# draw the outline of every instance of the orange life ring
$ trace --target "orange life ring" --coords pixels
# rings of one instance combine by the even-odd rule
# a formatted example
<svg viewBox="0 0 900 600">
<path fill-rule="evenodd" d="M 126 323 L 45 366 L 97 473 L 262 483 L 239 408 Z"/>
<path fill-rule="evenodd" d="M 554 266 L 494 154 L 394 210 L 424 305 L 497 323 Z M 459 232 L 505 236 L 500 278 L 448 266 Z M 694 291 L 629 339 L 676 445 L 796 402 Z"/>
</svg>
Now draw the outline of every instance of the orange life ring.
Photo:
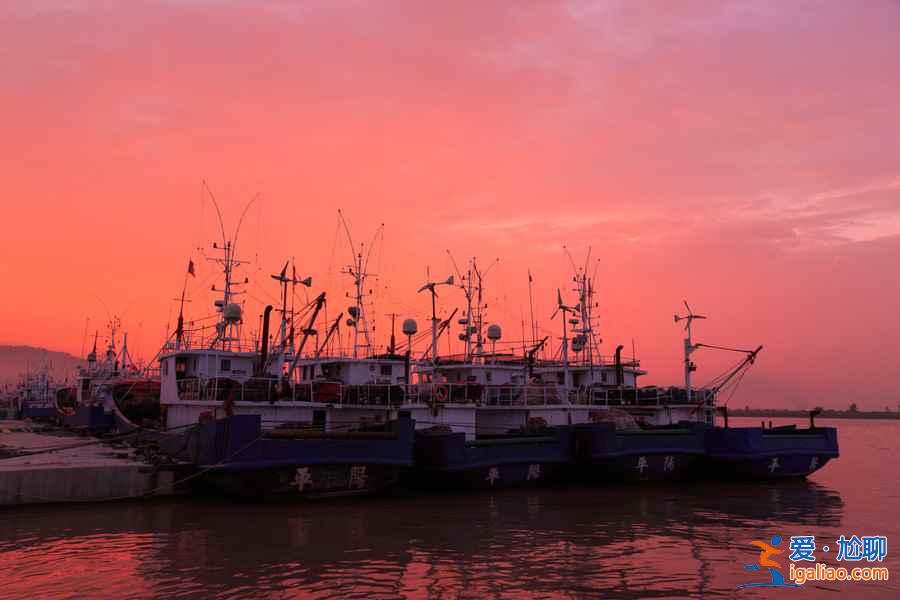
<svg viewBox="0 0 900 600">
<path fill-rule="evenodd" d="M 446 402 L 448 398 L 449 394 L 448 385 L 439 385 L 435 390 L 435 399 L 436 403 L 442 404 Z"/>
</svg>

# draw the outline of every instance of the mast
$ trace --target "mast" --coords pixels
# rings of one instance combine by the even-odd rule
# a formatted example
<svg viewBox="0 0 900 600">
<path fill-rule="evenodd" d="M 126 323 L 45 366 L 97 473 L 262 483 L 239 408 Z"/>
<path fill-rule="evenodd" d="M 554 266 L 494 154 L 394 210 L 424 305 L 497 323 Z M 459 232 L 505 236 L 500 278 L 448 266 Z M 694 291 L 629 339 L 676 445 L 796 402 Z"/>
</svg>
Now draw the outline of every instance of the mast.
<svg viewBox="0 0 900 600">
<path fill-rule="evenodd" d="M 583 361 L 588 367 L 591 373 L 591 382 L 593 379 L 594 359 L 594 352 L 598 350 L 598 358 L 602 364 L 602 358 L 599 354 L 599 342 L 595 335 L 593 310 L 595 303 L 593 299 L 594 293 L 594 276 L 587 274 L 591 257 L 591 248 L 589 247 L 583 267 L 577 267 L 568 249 L 564 247 L 566 253 L 574 270 L 573 279 L 575 286 L 574 290 L 578 295 L 578 303 L 575 308 L 578 317 L 570 320 L 574 336 L 572 340 L 572 349 L 577 354 L 581 354 Z"/>
<path fill-rule="evenodd" d="M 476 256 L 470 259 L 468 269 L 465 275 L 461 274 L 451 254 L 451 260 L 461 281 L 458 285 L 464 292 L 466 299 L 466 316 L 458 322 L 465 327 L 465 332 L 459 336 L 465 343 L 465 361 L 474 361 L 483 355 L 484 335 L 484 323 L 486 306 L 484 302 L 484 280 L 489 271 L 498 263 L 500 259 L 495 259 L 487 269 L 482 271 L 478 268 Z M 472 337 L 474 333 L 474 351 L 472 347 L 473 342 Z"/>
<path fill-rule="evenodd" d="M 687 403 L 691 403 L 692 399 L 691 376 L 692 372 L 696 370 L 696 365 L 691 361 L 690 356 L 699 346 L 692 343 L 692 321 L 695 319 L 707 319 L 702 315 L 694 314 L 685 299 L 684 304 L 687 310 L 687 315 L 683 316 L 675 315 L 674 320 L 676 323 L 681 320 L 686 320 L 685 326 L 686 336 L 684 340 L 684 375 Z"/>
<path fill-rule="evenodd" d="M 391 333 L 390 342 L 388 350 L 388 355 L 394 355 L 396 348 L 396 332 L 395 323 L 396 317 L 400 315 L 396 313 L 389 313 L 385 315 L 391 319 Z"/>
<path fill-rule="evenodd" d="M 448 248 L 447 253 L 452 263 L 460 282 L 458 285 L 463 291 L 466 299 L 466 309 L 465 316 L 459 320 L 459 324 L 465 326 L 465 331 L 460 335 L 460 339 L 464 342 L 464 356 L 466 363 L 472 358 L 471 342 L 472 324 L 473 320 L 472 311 L 472 269 L 471 265 L 474 260 L 470 261 L 469 267 L 465 276 L 461 273 L 449 249 Z"/>
<path fill-rule="evenodd" d="M 483 295 L 483 275 L 478 269 L 476 260 L 473 256 L 472 263 L 472 269 L 477 279 L 476 289 L 477 297 L 475 321 L 475 329 L 476 339 L 475 352 L 480 358 L 483 354 L 483 320 L 484 316 Z"/>
<path fill-rule="evenodd" d="M 231 240 L 227 237 L 221 212 L 217 202 L 211 190 L 204 180 L 203 185 L 212 201 L 217 213 L 222 238 L 220 247 L 215 241 L 212 247 L 217 251 L 222 252 L 222 257 L 207 258 L 221 266 L 224 276 L 224 287 L 219 290 L 214 284 L 211 291 L 218 291 L 222 293 L 222 298 L 214 302 L 217 311 L 221 313 L 221 319 L 216 325 L 216 335 L 209 347 L 214 349 L 220 342 L 222 350 L 231 351 L 235 345 L 240 343 L 241 326 L 243 322 L 242 306 L 235 302 L 236 297 L 244 293 L 240 290 L 240 286 L 249 283 L 249 279 L 245 277 L 243 282 L 234 281 L 234 269 L 247 262 L 236 259 L 236 251 L 241 226 L 250 206 L 255 202 L 256 196 L 246 205 L 239 219 Z"/>
<path fill-rule="evenodd" d="M 431 295 L 432 312 L 431 325 L 432 340 L 430 349 L 432 364 L 436 364 L 437 360 L 438 343 L 438 329 L 440 321 L 437 317 L 436 312 L 436 301 L 437 293 L 435 287 L 441 285 L 454 285 L 455 280 L 452 274 L 445 281 L 439 282 L 426 282 L 423 286 L 419 288 L 418 293 L 428 290 Z"/>
<path fill-rule="evenodd" d="M 566 311 L 563 311 L 561 320 L 563 333 L 561 351 L 563 363 L 564 375 L 564 381 L 565 399 L 568 400 L 568 392 L 571 387 L 571 379 L 569 367 L 568 350 L 568 344 L 566 316 Z"/>
<path fill-rule="evenodd" d="M 533 294 L 532 290 L 533 284 L 533 278 L 529 268 L 528 273 L 528 284 L 529 302 L 530 312 L 531 346 L 534 347 L 536 343 L 537 333 L 537 328 L 534 316 Z"/>
<path fill-rule="evenodd" d="M 348 240 L 352 255 L 352 264 L 344 268 L 342 272 L 351 276 L 354 283 L 354 305 L 348 308 L 349 317 L 347 323 L 353 330 L 353 346 L 352 355 L 354 359 L 359 358 L 360 350 L 364 349 L 367 353 L 371 353 L 372 347 L 364 300 L 371 292 L 367 293 L 365 289 L 366 278 L 377 275 L 367 272 L 368 265 L 372 250 L 379 235 L 383 233 L 384 225 L 380 224 L 373 237 L 364 257 L 363 252 L 364 246 L 360 244 L 359 251 L 357 251 L 352 239 L 348 225 L 341 210 L 338 209 L 339 218 Z"/>
<path fill-rule="evenodd" d="M 278 334 L 278 342 L 282 361 L 286 357 L 289 351 L 293 351 L 294 341 L 294 300 L 296 285 L 298 284 L 308 287 L 312 286 L 312 278 L 298 279 L 295 266 L 292 259 L 285 263 L 282 271 L 278 274 L 270 274 L 271 278 L 279 282 L 282 294 L 281 319 Z M 287 269 L 289 265 L 293 268 L 291 276 L 287 276 Z M 290 285 L 290 308 L 288 301 L 289 295 L 287 290 Z"/>
<path fill-rule="evenodd" d="M 563 304 L 561 292 L 558 288 L 557 293 L 557 308 L 551 316 L 551 320 L 559 313 L 561 317 L 562 327 L 561 356 L 563 364 L 564 382 L 564 391 L 566 402 L 568 402 L 568 392 L 571 387 L 571 379 L 569 366 L 568 349 L 568 340 L 567 317 L 567 313 L 577 313 L 580 308 L 579 304 L 573 307 Z"/>
</svg>

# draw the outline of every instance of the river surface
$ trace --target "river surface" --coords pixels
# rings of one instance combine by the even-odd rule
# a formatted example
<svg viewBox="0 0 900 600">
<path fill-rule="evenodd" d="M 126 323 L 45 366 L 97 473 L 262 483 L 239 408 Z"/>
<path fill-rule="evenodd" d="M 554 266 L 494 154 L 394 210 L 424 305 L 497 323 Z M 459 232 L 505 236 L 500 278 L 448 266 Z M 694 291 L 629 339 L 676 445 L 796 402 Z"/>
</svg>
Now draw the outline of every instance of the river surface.
<svg viewBox="0 0 900 600">
<path fill-rule="evenodd" d="M 805 481 L 777 483 L 583 487 L 271 505 L 192 501 L 50 506 L 0 510 L 0 598 L 173 598 L 532 597 L 663 598 L 720 596 L 754 598 L 825 597 L 900 598 L 900 475 L 900 421 L 820 421 L 838 427 L 841 456 Z M 887 535 L 889 555 L 881 565 L 891 569 L 892 581 L 875 583 L 807 583 L 804 589 L 734 589 L 739 584 L 767 578 L 742 566 L 756 562 L 759 552 L 748 542 L 783 535 L 782 549 L 792 535 L 814 535 L 820 547 L 842 535 Z M 835 551 L 822 560 L 834 566 Z M 758 421 L 732 419 L 733 426 Z"/>
</svg>

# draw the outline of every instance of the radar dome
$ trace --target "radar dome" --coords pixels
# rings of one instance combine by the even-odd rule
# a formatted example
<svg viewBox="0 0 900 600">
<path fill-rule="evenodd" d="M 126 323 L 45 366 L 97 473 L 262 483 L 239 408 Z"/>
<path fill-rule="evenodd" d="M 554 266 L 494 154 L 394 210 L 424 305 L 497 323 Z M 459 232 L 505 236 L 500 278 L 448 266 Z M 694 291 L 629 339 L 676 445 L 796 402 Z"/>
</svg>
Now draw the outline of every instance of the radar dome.
<svg viewBox="0 0 900 600">
<path fill-rule="evenodd" d="M 416 334 L 418 330 L 417 323 L 414 319 L 410 318 L 404 321 L 402 327 L 403 333 L 406 335 L 412 335 Z"/>
<path fill-rule="evenodd" d="M 230 322 L 240 322 L 242 319 L 242 310 L 239 304 L 232 303 L 225 306 L 223 310 L 223 317 L 225 321 Z"/>
<path fill-rule="evenodd" d="M 487 336 L 489 340 L 494 341 L 501 339 L 502 335 L 502 330 L 499 324 L 491 324 L 487 329 Z"/>
</svg>

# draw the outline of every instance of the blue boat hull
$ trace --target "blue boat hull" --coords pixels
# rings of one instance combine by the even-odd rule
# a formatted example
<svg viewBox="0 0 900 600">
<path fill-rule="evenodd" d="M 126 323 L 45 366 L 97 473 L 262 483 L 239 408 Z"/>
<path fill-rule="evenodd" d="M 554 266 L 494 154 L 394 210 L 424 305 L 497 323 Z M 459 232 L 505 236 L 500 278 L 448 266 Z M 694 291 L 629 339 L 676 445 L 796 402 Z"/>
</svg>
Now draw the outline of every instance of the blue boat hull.
<svg viewBox="0 0 900 600">
<path fill-rule="evenodd" d="M 401 419 L 391 424 L 391 431 L 368 437 L 364 434 L 329 435 L 321 433 L 308 438 L 290 439 L 273 438 L 262 432 L 260 415 L 239 415 L 200 425 L 193 451 L 194 461 L 198 469 L 194 488 L 200 492 L 211 492 L 249 499 L 290 499 L 369 494 L 384 490 L 398 482 L 401 474 L 412 466 L 412 457 L 414 422 L 409 419 Z"/>
<path fill-rule="evenodd" d="M 430 434 L 420 434 L 415 437 L 415 469 L 410 473 L 409 482 L 411 486 L 429 489 L 494 489 L 508 487 L 535 486 L 545 485 L 565 480 L 571 459 L 572 435 L 570 427 L 556 428 L 547 436 L 516 436 L 467 442 L 463 433 Z"/>
<path fill-rule="evenodd" d="M 37 407 L 26 405 L 21 408 L 21 417 L 36 420 L 56 420 L 59 415 L 57 409 L 54 407 Z"/>
<path fill-rule="evenodd" d="M 224 468 L 214 467 L 202 472 L 194 488 L 195 492 L 206 495 L 223 494 L 228 497 L 250 500 L 292 500 L 364 495 L 378 493 L 396 485 L 407 467 L 367 463 L 361 460 L 359 464 L 308 465 L 301 461 L 289 466 L 273 466 L 249 468 L 245 465 L 230 465 Z"/>
<path fill-rule="evenodd" d="M 573 479 L 584 482 L 595 483 L 614 481 L 669 481 L 693 478 L 702 462 L 704 451 L 704 430 L 696 426 L 628 431 L 616 431 L 612 424 L 598 423 L 576 426 L 574 460 L 572 467 Z"/>
<path fill-rule="evenodd" d="M 74 429 L 79 429 L 87 431 L 91 433 L 104 433 L 115 427 L 115 420 L 112 414 L 107 414 L 101 406 L 77 406 L 71 414 L 63 414 L 62 418 L 62 422 L 64 426 Z"/>
<path fill-rule="evenodd" d="M 706 434 L 706 458 L 703 472 L 706 477 L 718 479 L 772 479 L 804 477 L 820 469 L 832 459 L 839 456 L 837 429 L 829 427 L 819 427 L 812 429 L 798 429 L 791 427 L 768 429 L 755 427 L 745 428 L 717 428 L 709 428 Z"/>
</svg>

